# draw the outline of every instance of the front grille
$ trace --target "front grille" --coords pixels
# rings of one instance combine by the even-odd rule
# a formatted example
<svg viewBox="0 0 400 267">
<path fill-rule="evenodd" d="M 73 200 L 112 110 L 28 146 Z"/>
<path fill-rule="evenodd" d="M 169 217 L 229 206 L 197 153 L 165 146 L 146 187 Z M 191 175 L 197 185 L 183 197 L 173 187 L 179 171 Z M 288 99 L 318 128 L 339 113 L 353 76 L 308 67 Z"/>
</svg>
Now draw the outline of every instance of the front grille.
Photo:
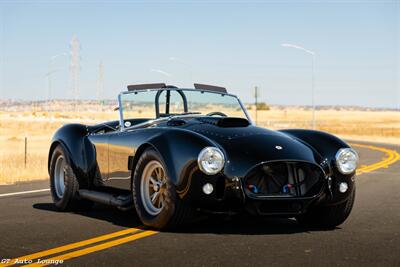
<svg viewBox="0 0 400 267">
<path fill-rule="evenodd" d="M 311 196 L 320 192 L 324 179 L 324 174 L 319 166 L 311 163 L 303 162 L 282 162 L 270 162 L 256 166 L 244 179 L 244 185 L 246 194 L 252 196 L 289 197 L 300 197 Z"/>
</svg>

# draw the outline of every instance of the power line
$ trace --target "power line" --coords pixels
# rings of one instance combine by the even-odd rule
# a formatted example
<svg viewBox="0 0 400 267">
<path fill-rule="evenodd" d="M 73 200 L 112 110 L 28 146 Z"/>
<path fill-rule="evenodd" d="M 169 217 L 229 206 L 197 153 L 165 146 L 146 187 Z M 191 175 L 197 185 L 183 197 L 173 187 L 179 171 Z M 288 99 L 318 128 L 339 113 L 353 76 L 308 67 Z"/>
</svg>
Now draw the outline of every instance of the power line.
<svg viewBox="0 0 400 267">
<path fill-rule="evenodd" d="M 97 101 L 100 102 L 103 100 L 104 84 L 104 64 L 101 62 L 100 61 L 98 68 L 98 77 L 96 91 Z"/>
<path fill-rule="evenodd" d="M 70 76 L 71 90 L 74 102 L 74 108 L 76 112 L 76 109 L 77 102 L 79 95 L 79 89 L 80 67 L 80 44 L 78 38 L 74 35 L 71 41 L 70 46 L 71 51 L 70 72 Z"/>
</svg>

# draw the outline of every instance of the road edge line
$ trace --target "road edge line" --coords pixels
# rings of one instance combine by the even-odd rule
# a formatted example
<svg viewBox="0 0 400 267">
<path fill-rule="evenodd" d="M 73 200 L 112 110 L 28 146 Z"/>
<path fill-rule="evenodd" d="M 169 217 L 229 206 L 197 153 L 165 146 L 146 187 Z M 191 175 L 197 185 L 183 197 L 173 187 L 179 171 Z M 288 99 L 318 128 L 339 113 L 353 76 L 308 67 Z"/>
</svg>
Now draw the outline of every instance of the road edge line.
<svg viewBox="0 0 400 267">
<path fill-rule="evenodd" d="M 12 196 L 19 195 L 34 193 L 50 191 L 50 189 L 48 188 L 44 189 L 42 189 L 34 190 L 24 191 L 8 193 L 0 194 L 0 197 Z"/>
</svg>

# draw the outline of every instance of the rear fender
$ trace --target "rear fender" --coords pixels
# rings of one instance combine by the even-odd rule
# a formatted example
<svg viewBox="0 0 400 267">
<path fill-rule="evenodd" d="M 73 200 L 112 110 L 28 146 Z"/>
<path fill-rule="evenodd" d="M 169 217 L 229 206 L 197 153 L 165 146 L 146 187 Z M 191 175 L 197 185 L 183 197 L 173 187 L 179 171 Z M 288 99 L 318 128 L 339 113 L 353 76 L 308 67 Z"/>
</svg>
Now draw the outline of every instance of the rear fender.
<svg viewBox="0 0 400 267">
<path fill-rule="evenodd" d="M 48 168 L 49 170 L 51 157 L 54 150 L 57 145 L 61 145 L 66 153 L 67 161 L 73 170 L 79 181 L 80 186 L 86 186 L 90 185 L 90 181 L 89 177 L 91 177 L 95 174 L 96 166 L 95 151 L 93 146 L 87 137 L 88 133 L 87 127 L 85 125 L 77 124 L 67 124 L 59 129 L 54 135 L 52 140 L 48 158 Z"/>
</svg>

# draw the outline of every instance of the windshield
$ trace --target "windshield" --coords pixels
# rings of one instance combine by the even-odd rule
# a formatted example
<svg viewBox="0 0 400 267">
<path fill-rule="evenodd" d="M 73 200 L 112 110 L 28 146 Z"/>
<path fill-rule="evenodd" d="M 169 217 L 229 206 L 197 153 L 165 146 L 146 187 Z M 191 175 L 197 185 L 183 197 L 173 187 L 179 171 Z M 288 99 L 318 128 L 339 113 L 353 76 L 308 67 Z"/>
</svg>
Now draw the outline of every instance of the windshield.
<svg viewBox="0 0 400 267">
<path fill-rule="evenodd" d="M 169 89 L 161 90 L 152 90 L 121 93 L 121 113 L 123 120 L 138 119 L 154 119 L 164 117 L 192 114 L 197 115 L 209 115 L 215 112 L 219 113 L 213 115 L 225 115 L 228 117 L 236 117 L 248 119 L 237 97 L 230 95 L 205 91 L 189 89 Z"/>
</svg>

